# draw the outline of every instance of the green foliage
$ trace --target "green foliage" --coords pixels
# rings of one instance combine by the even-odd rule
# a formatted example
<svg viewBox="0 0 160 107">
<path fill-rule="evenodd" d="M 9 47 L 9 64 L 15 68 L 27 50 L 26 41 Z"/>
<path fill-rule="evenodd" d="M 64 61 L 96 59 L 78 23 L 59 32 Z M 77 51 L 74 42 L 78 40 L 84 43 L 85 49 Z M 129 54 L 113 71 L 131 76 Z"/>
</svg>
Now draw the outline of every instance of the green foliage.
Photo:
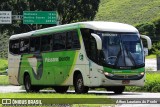
<svg viewBox="0 0 160 107">
<path fill-rule="evenodd" d="M 160 17 L 158 17 L 152 21 L 154 24 L 156 28 L 156 33 L 155 31 L 156 35 L 160 35 Z"/>
<path fill-rule="evenodd" d="M 95 0 L 97 1 L 93 0 L 59 0 L 59 1 L 57 9 L 59 13 L 62 24 L 66 23 L 77 22 L 82 21 L 93 20 L 95 16 L 98 9 L 100 0 Z"/>
<path fill-rule="evenodd" d="M 158 43 L 155 43 L 152 45 L 152 49 L 150 50 L 152 54 L 153 53 L 157 55 L 160 55 L 160 42 L 156 42 Z"/>
<path fill-rule="evenodd" d="M 4 75 L 3 75 L 1 76 L 0 77 L 0 85 L 9 85 L 9 81 L 8 76 Z"/>
<path fill-rule="evenodd" d="M 156 55 L 155 54 L 151 54 L 145 57 L 147 59 L 152 59 L 156 58 Z"/>
<path fill-rule="evenodd" d="M 0 72 L 4 72 L 8 67 L 8 61 L 4 59 L 0 59 Z"/>
<path fill-rule="evenodd" d="M 6 32 L 5 30 L 3 34 L 0 33 L 0 58 L 7 58 L 8 56 L 8 41 L 9 37 L 8 34 L 9 36 L 9 31 L 6 30 Z"/>
<path fill-rule="evenodd" d="M 42 0 L 8 0 L 10 1 L 4 0 L 6 1 L 1 1 L 0 10 L 5 11 L 12 11 L 12 14 L 15 15 L 23 15 L 23 11 L 58 11 L 58 13 L 60 16 L 60 22 L 63 24 L 80 21 L 93 20 L 98 9 L 99 4 L 100 0 L 92 1 L 94 0 L 46 0 L 48 1 Z M 54 25 L 44 25 L 46 24 L 41 25 L 37 25 L 37 26 L 33 24 L 29 25 L 23 24 L 23 21 L 21 20 L 15 21 L 17 20 L 15 20 L 12 25 L 0 25 L 0 31 L 8 30 L 12 33 L 10 34 L 15 34 L 27 32 L 33 30 L 37 29 L 35 28 L 41 29 L 39 28 L 44 28 L 49 27 Z"/>
<path fill-rule="evenodd" d="M 61 24 L 64 24 L 73 22 L 82 21 L 93 20 L 93 19 L 95 16 L 98 9 L 99 4 L 100 0 L 92 1 L 94 0 L 45 0 L 47 1 L 43 0 L 1 0 L 0 3 L 1 3 L 0 8 L 1 11 L 12 11 L 12 14 L 15 15 L 23 15 L 23 11 L 58 11 L 59 16 L 60 18 L 59 20 Z M 0 36 L 1 38 L 2 36 L 3 40 L 0 38 L 0 46 L 1 50 L 2 48 L 3 47 L 3 50 L 0 51 L 0 58 L 6 58 L 7 56 L 7 52 L 6 50 L 8 46 L 8 39 L 11 35 L 16 34 L 23 33 L 34 30 L 48 27 L 53 26 L 55 26 L 51 24 L 47 25 L 45 24 L 41 25 L 29 24 L 23 24 L 23 21 L 21 20 L 13 20 L 11 25 L 8 24 L 0 25 Z M 2 44 L 6 45 L 5 46 L 2 46 Z"/>
<path fill-rule="evenodd" d="M 139 23 L 150 22 L 151 20 L 156 18 L 160 16 L 159 15 L 160 7 L 159 9 L 160 0 L 101 0 L 100 5 L 98 10 L 98 14 L 97 12 L 95 19 L 96 20 L 113 21 L 131 24 L 135 24 Z"/>
<path fill-rule="evenodd" d="M 155 23 L 148 22 L 146 23 L 144 23 L 135 25 L 135 27 L 139 30 L 140 34 L 151 36 L 155 36 L 155 32 L 156 28 L 154 24 Z"/>
<path fill-rule="evenodd" d="M 148 72 L 146 75 L 146 81 L 144 87 L 129 86 L 126 88 L 126 91 L 139 91 L 142 92 L 140 91 L 147 92 L 160 92 L 160 81 L 159 76 L 160 78 L 160 73 L 158 72 Z"/>
</svg>

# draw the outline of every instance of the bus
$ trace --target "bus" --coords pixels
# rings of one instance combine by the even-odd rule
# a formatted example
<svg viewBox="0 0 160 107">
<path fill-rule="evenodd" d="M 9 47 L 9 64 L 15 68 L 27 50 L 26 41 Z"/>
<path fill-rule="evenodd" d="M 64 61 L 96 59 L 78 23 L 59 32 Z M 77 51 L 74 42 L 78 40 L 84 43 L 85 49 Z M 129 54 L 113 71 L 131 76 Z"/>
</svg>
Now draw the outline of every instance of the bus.
<svg viewBox="0 0 160 107">
<path fill-rule="evenodd" d="M 9 38 L 8 71 L 9 78 L 10 84 L 17 85 L 24 85 L 27 92 L 38 92 L 42 89 L 48 87 L 53 88 L 56 92 L 60 93 L 64 93 L 68 90 L 69 86 L 74 86 L 75 92 L 78 93 L 87 93 L 90 88 L 104 88 L 108 91 L 112 91 L 117 94 L 122 94 L 126 86 L 143 86 L 145 82 L 145 57 L 142 39 L 145 39 L 147 42 L 147 48 L 150 49 L 151 47 L 151 39 L 147 36 L 139 34 L 138 30 L 134 27 L 130 25 L 122 23 L 113 22 L 93 21 L 86 22 L 80 22 L 56 26 L 28 32 L 29 33 L 25 33 L 13 35 Z"/>
</svg>

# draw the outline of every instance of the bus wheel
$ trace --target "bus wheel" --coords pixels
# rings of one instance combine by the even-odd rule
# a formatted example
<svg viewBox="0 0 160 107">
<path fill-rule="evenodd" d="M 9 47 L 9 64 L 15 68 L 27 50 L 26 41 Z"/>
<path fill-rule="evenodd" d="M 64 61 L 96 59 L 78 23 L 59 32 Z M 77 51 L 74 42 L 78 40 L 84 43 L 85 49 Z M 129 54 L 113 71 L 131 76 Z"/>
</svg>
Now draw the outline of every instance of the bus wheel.
<svg viewBox="0 0 160 107">
<path fill-rule="evenodd" d="M 106 87 L 107 92 L 108 91 L 112 91 L 116 94 L 122 94 L 124 92 L 125 88 L 125 86 L 109 86 L 111 87 Z"/>
<path fill-rule="evenodd" d="M 24 79 L 24 83 L 25 89 L 27 92 L 39 92 L 40 89 L 37 87 L 31 85 L 31 80 L 29 75 L 26 75 Z"/>
<path fill-rule="evenodd" d="M 81 74 L 78 74 L 75 79 L 75 85 L 74 83 L 75 91 L 75 92 L 80 94 L 83 93 L 87 93 L 89 89 L 89 87 L 85 86 L 84 87 L 83 78 Z"/>
<path fill-rule="evenodd" d="M 66 93 L 69 87 L 70 86 L 57 86 L 53 88 L 55 89 L 54 90 L 58 93 Z"/>
</svg>

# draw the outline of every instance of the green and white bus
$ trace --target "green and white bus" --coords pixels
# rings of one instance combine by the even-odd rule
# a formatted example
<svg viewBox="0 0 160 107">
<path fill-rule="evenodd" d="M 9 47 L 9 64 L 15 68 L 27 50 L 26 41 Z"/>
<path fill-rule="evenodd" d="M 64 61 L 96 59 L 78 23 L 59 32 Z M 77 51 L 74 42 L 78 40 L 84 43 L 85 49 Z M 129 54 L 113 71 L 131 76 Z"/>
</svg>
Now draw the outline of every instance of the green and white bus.
<svg viewBox="0 0 160 107">
<path fill-rule="evenodd" d="M 16 85 L 24 85 L 27 92 L 37 92 L 41 89 L 46 87 L 50 87 L 54 88 L 56 92 L 63 93 L 67 91 L 70 86 L 75 86 L 75 93 L 87 93 L 90 88 L 96 88 L 100 87 L 105 88 L 110 91 L 120 94 L 125 90 L 125 86 L 143 86 L 145 81 L 145 57 L 141 38 L 146 39 L 148 44 L 148 48 L 151 48 L 151 41 L 149 37 L 139 34 L 138 30 L 134 27 L 130 25 L 121 23 L 111 22 L 93 21 L 88 22 L 80 22 L 52 27 L 11 36 L 9 40 L 9 54 L 8 59 L 9 65 L 8 70 L 9 80 L 11 84 Z"/>
</svg>

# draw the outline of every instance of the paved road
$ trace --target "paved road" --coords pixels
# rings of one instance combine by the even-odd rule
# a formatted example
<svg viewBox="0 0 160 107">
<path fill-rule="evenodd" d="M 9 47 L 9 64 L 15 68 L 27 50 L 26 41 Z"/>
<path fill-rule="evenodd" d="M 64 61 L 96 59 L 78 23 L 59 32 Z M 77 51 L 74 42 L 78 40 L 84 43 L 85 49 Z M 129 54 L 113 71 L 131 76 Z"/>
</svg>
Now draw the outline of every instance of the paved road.
<svg viewBox="0 0 160 107">
<path fill-rule="evenodd" d="M 160 93 L 150 93 L 134 92 L 124 92 L 123 94 L 119 95 L 114 94 L 113 92 L 101 91 L 89 91 L 90 94 L 102 95 L 104 95 L 102 96 L 107 95 L 107 97 L 112 98 L 119 98 L 117 99 L 121 98 L 119 99 L 124 98 L 136 98 L 134 99 L 141 98 L 158 98 L 160 102 Z M 26 91 L 22 88 L 24 87 L 18 86 L 0 86 L 0 93 L 13 93 L 17 92 L 22 93 L 26 93 Z M 114 106 L 116 107 L 160 107 L 160 104 L 118 104 L 116 105 Z M 43 90 L 40 92 L 51 93 L 56 93 L 52 90 Z M 68 93 L 74 93 L 74 91 L 68 91 Z"/>
</svg>

